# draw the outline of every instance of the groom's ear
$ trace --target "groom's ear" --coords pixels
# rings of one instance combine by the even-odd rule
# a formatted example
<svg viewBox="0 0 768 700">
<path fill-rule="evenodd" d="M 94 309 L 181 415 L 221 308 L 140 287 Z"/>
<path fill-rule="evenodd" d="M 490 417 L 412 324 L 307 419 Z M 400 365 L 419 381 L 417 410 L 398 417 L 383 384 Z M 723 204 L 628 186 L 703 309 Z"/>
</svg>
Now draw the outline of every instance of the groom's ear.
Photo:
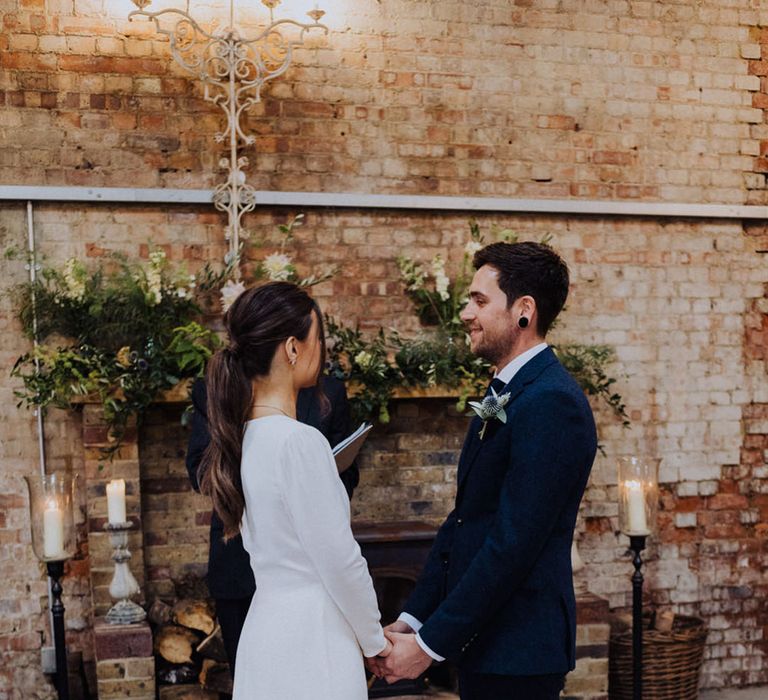
<svg viewBox="0 0 768 700">
<path fill-rule="evenodd" d="M 516 318 L 520 316 L 525 316 L 531 321 L 536 311 L 536 303 L 534 298 L 528 294 L 517 298 L 512 307 L 513 314 Z"/>
</svg>

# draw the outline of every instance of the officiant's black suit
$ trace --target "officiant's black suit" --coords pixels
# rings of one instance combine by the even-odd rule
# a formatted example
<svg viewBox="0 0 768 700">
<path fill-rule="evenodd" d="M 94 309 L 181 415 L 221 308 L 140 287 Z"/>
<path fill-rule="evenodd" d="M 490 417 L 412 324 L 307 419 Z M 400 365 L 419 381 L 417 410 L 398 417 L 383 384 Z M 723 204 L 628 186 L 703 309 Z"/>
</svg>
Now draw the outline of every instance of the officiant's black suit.
<svg viewBox="0 0 768 700">
<path fill-rule="evenodd" d="M 237 644 L 251 599 L 255 591 L 255 584 L 250 562 L 239 535 L 225 543 L 223 539 L 223 524 L 214 512 L 211 517 L 208 573 L 208 584 L 211 595 L 216 600 L 217 612 L 229 658 L 233 669 Z M 350 434 L 350 408 L 343 382 L 333 377 L 322 377 L 322 389 L 330 404 L 330 412 L 323 414 L 316 390 L 312 388 L 300 390 L 297 399 L 297 419 L 320 430 L 331 445 L 335 445 Z M 203 454 L 210 440 L 207 413 L 207 394 L 204 380 L 197 380 L 193 386 L 192 393 L 193 410 L 186 461 L 189 477 L 195 490 L 199 490 L 197 470 Z M 350 498 L 359 480 L 359 470 L 354 463 L 339 476 Z"/>
<path fill-rule="evenodd" d="M 592 412 L 582 391 L 548 347 L 525 364 L 501 392 L 511 393 L 506 409 L 507 421 L 490 420 L 483 440 L 478 435 L 483 423 L 478 417 L 471 422 L 458 465 L 456 505 L 439 531 L 422 576 L 403 610 L 424 623 L 419 635 L 429 648 L 457 664 L 463 698 L 501 700 L 557 697 L 557 690 L 525 690 L 529 683 L 558 684 L 575 663 L 576 615 L 570 552 L 578 509 L 596 452 L 596 434 Z"/>
</svg>

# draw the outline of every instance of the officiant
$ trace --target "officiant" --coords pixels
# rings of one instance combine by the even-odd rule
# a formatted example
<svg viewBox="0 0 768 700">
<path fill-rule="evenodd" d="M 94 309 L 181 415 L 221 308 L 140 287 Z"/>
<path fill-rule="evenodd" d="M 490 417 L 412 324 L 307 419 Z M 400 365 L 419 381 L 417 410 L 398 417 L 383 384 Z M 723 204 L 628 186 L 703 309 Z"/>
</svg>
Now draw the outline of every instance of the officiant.
<svg viewBox="0 0 768 700">
<path fill-rule="evenodd" d="M 208 585 L 211 596 L 215 599 L 217 615 L 230 665 L 230 671 L 234 674 L 237 647 L 240 635 L 255 589 L 255 583 L 248 556 L 244 549 L 240 535 L 225 543 L 223 539 L 223 526 L 216 514 L 211 515 L 208 572 Z M 343 382 L 334 377 L 322 376 L 320 390 L 316 387 L 300 390 L 297 399 L 297 420 L 319 429 L 333 447 L 350 434 L 350 408 Z M 193 386 L 191 394 L 193 410 L 186 461 L 189 477 L 194 489 L 199 490 L 197 469 L 210 439 L 207 414 L 207 394 L 204 380 L 198 379 Z M 354 463 L 339 475 L 350 499 L 359 480 L 359 469 Z"/>
</svg>

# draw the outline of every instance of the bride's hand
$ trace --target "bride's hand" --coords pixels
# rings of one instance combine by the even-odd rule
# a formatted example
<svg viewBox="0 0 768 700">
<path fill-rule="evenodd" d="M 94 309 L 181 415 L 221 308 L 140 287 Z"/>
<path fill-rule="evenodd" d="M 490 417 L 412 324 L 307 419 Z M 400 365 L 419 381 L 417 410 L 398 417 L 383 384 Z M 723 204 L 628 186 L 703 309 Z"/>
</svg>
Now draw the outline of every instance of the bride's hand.
<svg viewBox="0 0 768 700">
<path fill-rule="evenodd" d="M 393 644 L 389 639 L 385 637 L 386 645 L 384 648 L 377 656 L 383 658 L 388 656 L 391 652 L 393 648 Z"/>
<path fill-rule="evenodd" d="M 377 678 L 383 678 L 385 672 L 381 665 L 380 660 L 389 655 L 393 649 L 393 645 L 389 640 L 385 638 L 386 644 L 383 650 L 373 657 L 369 657 L 365 658 L 365 664 L 369 671 Z"/>
</svg>

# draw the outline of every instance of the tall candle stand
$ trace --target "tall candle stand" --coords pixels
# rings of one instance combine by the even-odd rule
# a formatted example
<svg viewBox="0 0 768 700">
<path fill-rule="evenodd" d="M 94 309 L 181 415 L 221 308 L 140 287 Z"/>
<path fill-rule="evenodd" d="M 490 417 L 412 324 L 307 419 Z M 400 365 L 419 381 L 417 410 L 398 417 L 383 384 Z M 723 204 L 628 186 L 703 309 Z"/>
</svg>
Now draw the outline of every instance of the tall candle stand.
<svg viewBox="0 0 768 700">
<path fill-rule="evenodd" d="M 622 457 L 617 460 L 618 466 L 619 530 L 629 537 L 634 569 L 632 577 L 632 624 L 633 700 L 642 700 L 643 670 L 643 622 L 642 597 L 643 581 L 641 552 L 645 549 L 647 538 L 654 528 L 658 501 L 658 460 L 646 457 Z"/>
<path fill-rule="evenodd" d="M 642 563 L 641 552 L 645 549 L 647 535 L 630 535 L 630 550 L 634 553 L 633 562 L 635 571 L 632 576 L 633 599 L 632 608 L 633 658 L 633 700 L 642 700 L 642 686 L 643 664 L 642 651 L 643 629 L 642 594 L 644 577 L 641 571 Z"/>
<path fill-rule="evenodd" d="M 61 598 L 63 590 L 60 580 L 64 573 L 64 560 L 46 561 L 47 572 L 52 581 L 51 591 L 53 600 L 51 610 L 53 622 L 53 632 L 56 662 L 56 669 L 55 684 L 59 700 L 69 700 L 69 688 L 68 669 L 65 634 L 64 617 L 65 608 Z"/>
<path fill-rule="evenodd" d="M 132 555 L 128 548 L 128 532 L 133 526 L 132 522 L 114 523 L 107 522 L 103 527 L 109 534 L 113 552 L 112 559 L 115 563 L 115 569 L 109 589 L 110 595 L 116 602 L 107 613 L 106 620 L 112 624 L 129 624 L 141 622 L 146 619 L 146 612 L 141 606 L 129 599 L 138 594 L 140 590 L 138 583 L 129 568 L 129 562 Z"/>
</svg>

